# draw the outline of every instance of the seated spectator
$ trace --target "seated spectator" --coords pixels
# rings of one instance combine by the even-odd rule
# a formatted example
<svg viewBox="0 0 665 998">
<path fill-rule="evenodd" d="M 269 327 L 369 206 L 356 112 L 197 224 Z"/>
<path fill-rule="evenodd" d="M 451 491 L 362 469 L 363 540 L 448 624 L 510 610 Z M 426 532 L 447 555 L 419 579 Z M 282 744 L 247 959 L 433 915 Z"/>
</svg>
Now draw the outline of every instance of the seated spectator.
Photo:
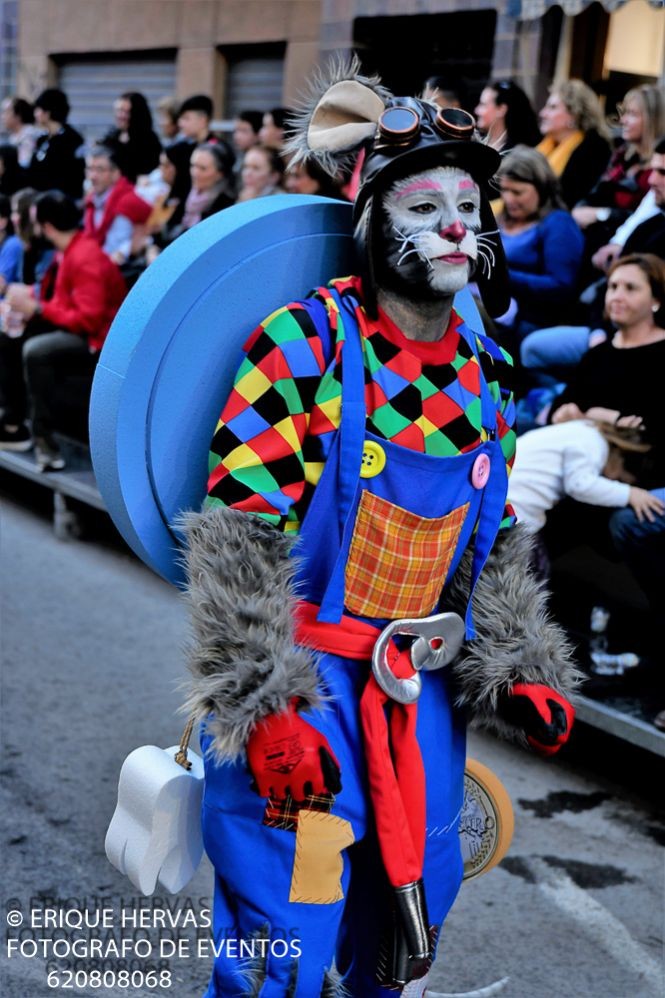
<svg viewBox="0 0 665 998">
<path fill-rule="evenodd" d="M 18 190 L 25 186 L 26 171 L 19 165 L 18 160 L 17 151 L 14 146 L 8 144 L 4 144 L 0 146 L 0 193 L 10 197 Z"/>
<path fill-rule="evenodd" d="M 474 112 L 478 128 L 484 135 L 488 144 L 503 154 L 518 145 L 535 146 L 539 143 L 541 136 L 537 117 L 525 92 L 511 80 L 490 82 L 484 88 Z"/>
<path fill-rule="evenodd" d="M 1 117 L 2 127 L 8 134 L 10 144 L 16 148 L 19 165 L 25 169 L 29 167 L 35 147 L 38 131 L 34 124 L 34 113 L 32 105 L 21 97 L 7 97 L 2 103 Z"/>
<path fill-rule="evenodd" d="M 111 323 L 126 293 L 125 283 L 118 268 L 101 249 L 95 240 L 79 230 L 80 214 L 74 202 L 58 190 L 37 196 L 34 206 L 35 227 L 57 250 L 57 272 L 53 281 L 46 274 L 37 299 L 32 287 L 21 284 L 9 285 L 5 298 L 13 312 L 22 315 L 27 325 L 22 338 L 12 338 L 0 333 L 0 401 L 5 411 L 0 429 L 0 449 L 27 450 L 34 444 L 37 463 L 41 471 L 62 469 L 64 462 L 53 433 L 58 427 L 61 406 L 71 402 L 65 381 L 73 376 L 86 387 L 78 399 L 79 432 L 86 433 L 89 393 L 98 356 Z M 32 425 L 32 434 L 25 422 L 29 412 Z"/>
<path fill-rule="evenodd" d="M 498 172 L 503 208 L 497 220 L 507 259 L 511 295 L 515 305 L 514 313 L 497 319 L 497 327 L 510 332 L 514 340 L 520 341 L 528 333 L 542 325 L 543 316 L 555 314 L 564 317 L 575 298 L 578 272 L 583 250 L 582 234 L 565 207 L 556 178 L 544 157 L 534 150 L 522 145 L 506 155 Z"/>
<path fill-rule="evenodd" d="M 652 613 L 653 631 L 651 639 L 655 653 L 662 654 L 662 634 L 660 626 L 660 616 L 662 612 L 662 598 L 665 591 L 665 514 L 662 510 L 650 516 L 639 516 L 636 510 L 629 507 L 613 512 L 609 522 L 609 532 L 615 549 L 628 566 L 645 595 Z M 665 711 L 661 711 L 654 722 L 661 730 L 665 730 Z M 653 490 L 652 495 L 665 504 L 665 487 Z M 656 610 L 660 612 L 657 619 Z"/>
<path fill-rule="evenodd" d="M 642 86 L 628 92 L 620 109 L 622 143 L 613 153 L 607 168 L 591 191 L 573 208 L 573 216 L 585 233 L 589 256 L 605 243 L 616 229 L 638 206 L 649 189 L 650 160 L 657 140 L 665 131 L 665 89 L 654 86 Z"/>
<path fill-rule="evenodd" d="M 549 420 L 554 424 L 584 417 L 620 425 L 643 426 L 647 442 L 653 445 L 654 472 L 646 487 L 665 486 L 665 439 L 662 433 L 662 404 L 660 393 L 665 361 L 665 262 L 650 254 L 635 254 L 618 259 L 610 268 L 605 303 L 609 318 L 616 331 L 610 339 L 586 353 L 573 373 L 566 390 L 553 402 Z"/>
<path fill-rule="evenodd" d="M 233 133 L 233 145 L 237 154 L 239 160 L 249 148 L 260 143 L 259 133 L 262 126 L 263 116 L 261 112 L 256 110 L 244 110 L 239 113 L 234 120 Z"/>
<path fill-rule="evenodd" d="M 136 92 L 125 92 L 118 97 L 114 103 L 115 127 L 105 134 L 100 141 L 101 145 L 111 150 L 122 175 L 135 185 L 138 177 L 147 175 L 157 167 L 161 150 L 161 144 L 153 129 L 152 117 L 147 101 L 143 94 Z"/>
<path fill-rule="evenodd" d="M 191 184 L 189 168 L 192 155 L 199 144 L 215 144 L 218 140 L 210 130 L 213 108 L 212 100 L 206 95 L 195 95 L 186 99 L 180 106 L 178 117 L 180 136 L 170 147 L 169 157 L 176 167 L 178 179 L 182 186 L 178 193 L 183 202 L 189 192 Z"/>
<path fill-rule="evenodd" d="M 342 193 L 340 180 L 327 174 L 321 166 L 312 160 L 305 160 L 292 165 L 285 174 L 284 183 L 285 190 L 289 193 L 316 195 L 345 200 Z"/>
<path fill-rule="evenodd" d="M 188 229 L 221 210 L 228 207 L 234 203 L 233 188 L 233 171 L 234 155 L 227 143 L 204 143 L 198 146 L 192 155 L 190 163 L 191 189 L 185 203 L 182 221 L 184 229 Z"/>
<path fill-rule="evenodd" d="M 578 419 L 532 430 L 518 437 L 515 459 L 509 480 L 508 499 L 521 523 L 536 534 L 544 527 L 548 513 L 566 496 L 586 504 L 614 508 L 631 507 L 639 518 L 665 512 L 665 506 L 658 497 L 634 484 L 639 478 L 639 463 L 634 457 L 648 452 L 651 446 L 643 442 L 639 430 L 628 427 L 623 428 L 591 420 Z"/>
<path fill-rule="evenodd" d="M 210 124 L 213 114 L 213 101 L 206 95 L 195 95 L 188 98 L 181 104 L 178 119 L 178 124 L 182 138 L 191 147 L 190 152 L 200 144 L 218 141 L 210 129 Z"/>
<path fill-rule="evenodd" d="M 95 240 L 115 263 L 122 266 L 133 254 L 133 248 L 144 235 L 143 228 L 151 213 L 151 206 L 136 194 L 132 185 L 121 172 L 114 152 L 104 147 L 96 147 L 87 158 L 87 176 L 90 186 L 84 205 L 84 232 Z"/>
<path fill-rule="evenodd" d="M 179 133 L 178 121 L 180 108 L 180 103 L 175 97 L 165 96 L 158 101 L 156 106 L 158 127 L 161 140 L 163 145 L 169 145 L 173 143 L 178 139 Z"/>
<path fill-rule="evenodd" d="M 259 136 L 260 144 L 268 148 L 277 151 L 282 155 L 287 138 L 286 133 L 288 119 L 291 114 L 289 109 L 281 107 L 275 107 L 264 113 L 261 127 L 259 131 Z"/>
<path fill-rule="evenodd" d="M 39 298 L 41 281 L 52 263 L 55 253 L 54 247 L 41 236 L 35 233 L 31 213 L 31 208 L 38 193 L 33 188 L 24 188 L 11 198 L 11 218 L 16 235 L 20 238 L 22 246 L 21 269 L 16 281 L 33 286 L 35 294 Z"/>
<path fill-rule="evenodd" d="M 185 200 L 177 204 L 164 226 L 154 237 L 153 246 L 148 249 L 147 258 L 149 262 L 155 258 L 159 251 L 202 220 L 233 204 L 233 152 L 226 142 L 218 142 L 214 144 L 204 143 L 195 149 L 190 163 L 191 188 Z M 172 149 L 164 151 L 166 160 L 173 166 L 169 158 Z"/>
<path fill-rule="evenodd" d="M 665 442 L 662 431 L 662 401 L 660 395 L 665 364 L 665 263 L 652 254 L 634 254 L 615 261 L 609 270 L 606 300 L 608 313 L 617 330 L 612 340 L 598 346 L 583 357 L 568 386 L 552 407 L 551 422 L 557 424 L 585 416 L 621 425 L 644 427 L 645 438 L 652 444 L 648 471 L 641 482 L 660 502 L 665 502 Z M 662 610 L 662 597 L 665 587 L 665 513 L 652 510 L 640 517 L 634 509 L 621 509 L 613 513 L 609 522 L 609 532 L 619 553 L 624 557 L 648 599 L 656 621 L 656 609 Z M 662 637 L 658 628 L 658 651 L 662 650 Z"/>
<path fill-rule="evenodd" d="M 239 180 L 245 153 L 252 147 L 260 143 L 259 132 L 262 125 L 263 116 L 260 111 L 252 110 L 240 111 L 234 121 L 233 136 L 233 144 L 236 154 L 236 159 L 234 167 L 234 172 Z"/>
<path fill-rule="evenodd" d="M 610 328 L 604 314 L 605 294 L 607 283 L 604 279 L 585 292 L 584 298 L 589 300 L 589 321 L 586 325 L 549 327 L 530 334 L 523 342 L 521 348 L 521 364 L 531 371 L 538 383 L 547 384 L 565 379 L 565 371 L 579 362 L 588 349 L 606 339 L 606 333 Z M 650 253 L 665 259 L 665 137 L 656 144 L 648 180 L 653 201 L 653 212 L 647 210 L 645 220 L 630 230 L 624 245 L 610 244 L 595 255 L 594 260 L 599 269 L 607 269 L 620 257 L 638 253 Z M 636 209 L 636 214 L 642 214 L 643 204 Z"/>
<path fill-rule="evenodd" d="M 29 170 L 29 184 L 39 191 L 58 189 L 76 200 L 82 197 L 85 165 L 83 157 L 83 137 L 67 123 L 70 107 L 66 96 L 60 89 L 48 88 L 41 93 L 35 101 L 34 110 L 36 124 L 45 131 L 37 139 Z"/>
<path fill-rule="evenodd" d="M 284 163 L 279 153 L 274 149 L 259 145 L 251 148 L 245 155 L 242 173 L 242 185 L 237 201 L 243 201 L 284 192 L 282 185 L 284 173 Z"/>
<path fill-rule="evenodd" d="M 191 177 L 189 167 L 186 171 L 186 176 L 182 176 L 179 170 L 181 160 L 179 156 L 173 154 L 173 145 L 161 150 L 157 179 L 153 181 L 152 188 L 155 193 L 154 198 L 148 199 L 152 205 L 152 212 L 147 223 L 149 232 L 153 234 L 170 220 L 178 206 L 184 203 L 188 192 L 191 186 Z M 146 198 L 143 188 L 137 188 L 137 193 Z"/>
<path fill-rule="evenodd" d="M 23 250 L 21 241 L 15 233 L 11 217 L 11 200 L 6 196 L 0 193 L 0 297 L 4 294 L 8 284 L 19 281 L 22 265 Z"/>
<path fill-rule="evenodd" d="M 570 209 L 589 193 L 605 169 L 610 157 L 609 135 L 597 96 L 586 84 L 579 80 L 571 80 L 552 86 L 548 100 L 540 113 L 540 127 L 544 137 L 537 148 L 547 159 L 555 174 L 560 180 L 563 199 Z"/>
<path fill-rule="evenodd" d="M 608 244 L 596 252 L 592 261 L 597 270 L 606 271 L 610 264 L 620 256 L 636 252 L 650 252 L 665 259 L 665 135 L 656 142 L 650 162 L 647 178 L 648 192 L 636 210 L 623 225 L 619 227 Z"/>
</svg>

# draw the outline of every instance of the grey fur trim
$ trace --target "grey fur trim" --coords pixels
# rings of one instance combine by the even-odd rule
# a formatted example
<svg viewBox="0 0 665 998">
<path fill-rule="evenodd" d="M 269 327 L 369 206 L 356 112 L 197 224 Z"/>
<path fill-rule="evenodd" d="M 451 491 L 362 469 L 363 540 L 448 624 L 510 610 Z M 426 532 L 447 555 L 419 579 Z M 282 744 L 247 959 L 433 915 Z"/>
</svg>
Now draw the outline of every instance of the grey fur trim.
<svg viewBox="0 0 665 998">
<path fill-rule="evenodd" d="M 473 598 L 473 616 L 478 639 L 467 644 L 451 667 L 458 690 L 457 704 L 469 708 L 474 720 L 504 737 L 525 742 L 524 736 L 500 718 L 496 711 L 501 697 L 517 682 L 546 684 L 568 698 L 582 679 L 572 660 L 572 648 L 561 627 L 550 618 L 546 607 L 547 591 L 530 570 L 531 534 L 520 524 L 500 535 L 478 580 Z M 452 581 L 445 607 L 464 614 L 470 586 L 472 550 L 466 552 Z"/>
<path fill-rule="evenodd" d="M 326 972 L 322 989 L 320 994 L 320 998 L 352 998 L 351 994 L 344 985 L 338 971 L 334 967 Z"/>
<path fill-rule="evenodd" d="M 341 169 L 354 165 L 359 146 L 337 153 L 311 150 L 308 144 L 308 131 L 314 111 L 326 92 L 335 84 L 347 80 L 355 80 L 372 90 L 386 103 L 392 96 L 389 90 L 382 86 L 380 78 L 376 75 L 366 76 L 361 73 L 360 59 L 355 55 L 350 59 L 343 57 L 331 60 L 325 70 L 317 69 L 310 82 L 308 90 L 297 100 L 295 110 L 288 123 L 293 135 L 286 144 L 284 150 L 285 157 L 290 157 L 290 166 L 308 159 L 315 160 L 330 176 L 335 176 Z"/>
<path fill-rule="evenodd" d="M 243 960 L 239 969 L 244 982 L 242 998 L 258 998 L 265 982 L 267 974 L 267 948 L 263 954 L 259 953 L 254 957 Z M 266 924 L 251 934 L 250 940 L 270 942 L 269 923 Z"/>
<path fill-rule="evenodd" d="M 189 653 L 189 667 L 193 677 L 183 710 L 203 721 L 212 711 L 215 716 L 206 723 L 214 739 L 213 750 L 216 759 L 237 759 L 255 725 L 262 717 L 285 710 L 291 697 L 300 697 L 306 707 L 319 705 L 318 677 L 312 657 L 306 650 L 294 647 L 294 610 L 293 577 L 296 564 L 290 556 L 291 540 L 259 517 L 223 507 L 212 507 L 200 513 L 185 513 L 176 525 L 186 534 L 187 594 L 194 640 Z"/>
</svg>

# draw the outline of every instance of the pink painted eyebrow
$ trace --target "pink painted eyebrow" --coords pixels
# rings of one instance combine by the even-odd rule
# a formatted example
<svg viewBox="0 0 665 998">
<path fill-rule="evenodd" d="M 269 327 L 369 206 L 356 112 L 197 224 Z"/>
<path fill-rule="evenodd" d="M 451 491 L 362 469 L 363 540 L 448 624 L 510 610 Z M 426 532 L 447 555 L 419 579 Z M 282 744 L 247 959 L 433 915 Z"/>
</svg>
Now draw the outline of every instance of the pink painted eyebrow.
<svg viewBox="0 0 665 998">
<path fill-rule="evenodd" d="M 461 180 L 458 186 L 458 190 L 476 190 L 477 186 L 474 181 L 470 180 Z"/>
<path fill-rule="evenodd" d="M 419 180 L 413 182 L 396 194 L 399 199 L 411 193 L 423 191 L 434 191 L 439 192 L 443 190 L 442 186 L 437 182 L 429 180 Z"/>
</svg>

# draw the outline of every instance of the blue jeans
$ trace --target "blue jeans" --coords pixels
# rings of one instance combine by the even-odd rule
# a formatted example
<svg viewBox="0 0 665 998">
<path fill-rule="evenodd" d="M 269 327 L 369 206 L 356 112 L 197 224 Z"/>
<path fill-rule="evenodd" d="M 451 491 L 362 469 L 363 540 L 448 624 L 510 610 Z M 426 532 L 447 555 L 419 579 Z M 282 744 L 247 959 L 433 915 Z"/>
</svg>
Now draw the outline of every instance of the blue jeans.
<svg viewBox="0 0 665 998">
<path fill-rule="evenodd" d="M 655 610 L 657 595 L 662 601 L 662 596 L 665 591 L 665 514 L 657 515 L 653 523 L 646 520 L 640 522 L 630 506 L 616 511 L 612 515 L 609 522 L 610 533 L 615 546 L 630 568 L 650 601 L 651 607 Z M 660 488 L 650 491 L 665 502 L 665 488 Z"/>
<path fill-rule="evenodd" d="M 579 326 L 557 326 L 532 332 L 522 341 L 520 354 L 523 367 L 532 371 L 535 379 L 539 384 L 546 386 L 562 380 L 560 376 L 561 369 L 576 366 L 588 349 L 590 335 L 592 331 L 589 327 Z"/>
</svg>

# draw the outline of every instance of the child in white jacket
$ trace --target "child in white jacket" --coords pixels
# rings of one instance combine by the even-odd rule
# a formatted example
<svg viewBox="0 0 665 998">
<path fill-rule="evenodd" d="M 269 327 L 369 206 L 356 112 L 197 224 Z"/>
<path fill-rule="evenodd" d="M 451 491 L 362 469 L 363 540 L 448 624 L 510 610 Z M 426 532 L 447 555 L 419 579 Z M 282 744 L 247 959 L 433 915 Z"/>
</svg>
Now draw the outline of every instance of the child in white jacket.
<svg viewBox="0 0 665 998">
<path fill-rule="evenodd" d="M 630 505 L 639 519 L 653 520 L 654 514 L 665 513 L 665 507 L 660 499 L 650 492 L 634 485 L 635 475 L 628 472 L 624 465 L 624 456 L 630 452 L 643 454 L 650 449 L 634 429 L 624 430 L 607 424 L 584 420 L 573 420 L 532 430 L 518 438 L 515 460 L 509 481 L 508 498 L 519 520 L 535 533 L 545 525 L 547 513 L 565 496 L 592 505 L 618 508 Z"/>
</svg>

